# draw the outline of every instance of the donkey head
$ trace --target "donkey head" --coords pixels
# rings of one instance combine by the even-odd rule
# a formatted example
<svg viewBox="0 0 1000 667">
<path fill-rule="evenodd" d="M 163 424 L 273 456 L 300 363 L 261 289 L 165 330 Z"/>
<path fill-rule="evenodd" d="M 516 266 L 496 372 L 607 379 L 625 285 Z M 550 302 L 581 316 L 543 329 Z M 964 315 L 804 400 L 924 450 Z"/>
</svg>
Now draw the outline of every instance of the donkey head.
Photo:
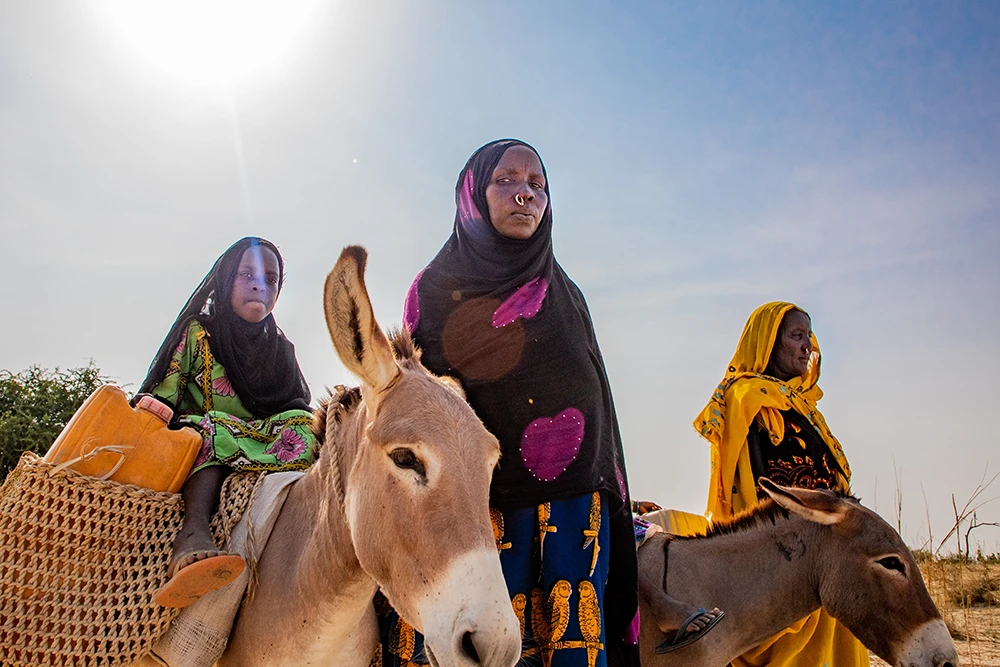
<svg viewBox="0 0 1000 667">
<path fill-rule="evenodd" d="M 358 449 L 345 485 L 345 510 L 358 560 L 366 572 L 375 579 L 394 608 L 425 637 L 425 647 L 432 663 L 443 667 L 480 665 L 510 667 L 520 656 L 520 633 L 503 578 L 489 514 L 489 486 L 500 452 L 498 441 L 484 427 L 465 400 L 457 382 L 434 376 L 423 367 L 405 332 L 398 337 L 399 359 L 376 321 L 364 281 L 367 253 L 362 247 L 346 247 L 326 280 L 324 301 L 328 329 L 342 363 L 360 378 L 363 404 L 359 409 Z"/>
<path fill-rule="evenodd" d="M 813 491 L 779 486 L 764 477 L 758 482 L 774 501 L 792 514 L 828 527 L 832 538 L 817 555 L 819 595 L 824 608 L 884 660 L 900 667 L 957 667 L 957 653 L 948 631 L 927 591 L 914 558 L 898 534 L 876 513 L 862 506 L 855 500 L 826 491 Z"/>
</svg>

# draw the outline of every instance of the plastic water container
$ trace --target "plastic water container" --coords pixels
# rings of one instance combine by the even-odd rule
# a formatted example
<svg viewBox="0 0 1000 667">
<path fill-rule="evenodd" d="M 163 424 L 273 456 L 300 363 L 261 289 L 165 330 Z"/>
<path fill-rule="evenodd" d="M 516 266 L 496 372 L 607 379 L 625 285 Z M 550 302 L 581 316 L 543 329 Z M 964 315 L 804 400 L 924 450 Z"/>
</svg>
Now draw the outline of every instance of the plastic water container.
<svg viewBox="0 0 1000 667">
<path fill-rule="evenodd" d="M 99 388 L 89 397 L 69 421 L 44 458 L 48 462 L 64 466 L 83 474 L 160 491 L 178 492 L 188 476 L 202 444 L 201 435 L 193 428 L 167 429 L 174 412 L 166 405 L 150 396 L 143 396 L 133 410 L 124 391 L 110 384 Z"/>
</svg>

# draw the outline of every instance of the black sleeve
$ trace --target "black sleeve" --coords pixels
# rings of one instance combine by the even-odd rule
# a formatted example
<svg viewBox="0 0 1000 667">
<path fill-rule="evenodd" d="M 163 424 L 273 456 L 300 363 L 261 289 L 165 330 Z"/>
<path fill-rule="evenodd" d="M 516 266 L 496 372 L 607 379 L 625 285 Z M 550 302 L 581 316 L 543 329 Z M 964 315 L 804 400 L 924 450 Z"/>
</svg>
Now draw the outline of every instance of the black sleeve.
<svg viewBox="0 0 1000 667">
<path fill-rule="evenodd" d="M 749 454 L 754 481 L 754 485 L 760 490 L 756 480 L 765 475 L 767 468 L 765 464 L 764 456 L 765 446 L 770 445 L 770 438 L 766 430 L 755 419 L 751 425 L 747 438 Z"/>
</svg>

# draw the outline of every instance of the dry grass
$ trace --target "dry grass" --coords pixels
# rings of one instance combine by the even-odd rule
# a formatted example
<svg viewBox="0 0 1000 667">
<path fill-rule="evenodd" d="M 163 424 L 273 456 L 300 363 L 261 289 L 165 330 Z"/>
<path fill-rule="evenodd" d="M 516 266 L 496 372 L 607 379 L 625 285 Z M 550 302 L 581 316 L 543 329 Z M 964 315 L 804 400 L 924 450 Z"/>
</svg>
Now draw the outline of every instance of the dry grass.
<svg viewBox="0 0 1000 667">
<path fill-rule="evenodd" d="M 921 569 L 930 592 L 953 636 L 963 667 L 1000 667 L 1000 562 L 967 562 L 956 559 L 925 559 L 921 563 Z M 883 667 L 887 664 L 872 655 L 872 666 Z"/>
</svg>

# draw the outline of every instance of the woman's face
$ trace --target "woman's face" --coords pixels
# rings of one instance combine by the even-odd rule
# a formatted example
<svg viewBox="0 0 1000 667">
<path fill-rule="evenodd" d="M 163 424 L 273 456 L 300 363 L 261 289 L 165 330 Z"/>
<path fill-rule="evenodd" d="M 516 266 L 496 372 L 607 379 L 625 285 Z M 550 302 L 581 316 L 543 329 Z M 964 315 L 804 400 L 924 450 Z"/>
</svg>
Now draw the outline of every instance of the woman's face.
<svg viewBox="0 0 1000 667">
<path fill-rule="evenodd" d="M 811 331 L 811 321 L 807 314 L 798 310 L 790 310 L 784 316 L 777 335 L 766 373 L 785 381 L 804 374 L 807 370 L 812 348 L 810 335 Z"/>
<path fill-rule="evenodd" d="M 545 180 L 540 160 L 533 150 L 521 145 L 515 145 L 505 151 L 495 169 L 485 192 L 492 224 L 499 233 L 506 237 L 516 239 L 527 239 L 531 237 L 540 223 L 547 206 L 547 196 L 545 192 Z"/>
<path fill-rule="evenodd" d="M 244 320 L 254 323 L 262 321 L 274 308 L 280 286 L 280 268 L 277 257 L 271 249 L 258 245 L 253 245 L 245 250 L 241 258 L 233 283 L 231 301 L 232 310 Z"/>
</svg>

